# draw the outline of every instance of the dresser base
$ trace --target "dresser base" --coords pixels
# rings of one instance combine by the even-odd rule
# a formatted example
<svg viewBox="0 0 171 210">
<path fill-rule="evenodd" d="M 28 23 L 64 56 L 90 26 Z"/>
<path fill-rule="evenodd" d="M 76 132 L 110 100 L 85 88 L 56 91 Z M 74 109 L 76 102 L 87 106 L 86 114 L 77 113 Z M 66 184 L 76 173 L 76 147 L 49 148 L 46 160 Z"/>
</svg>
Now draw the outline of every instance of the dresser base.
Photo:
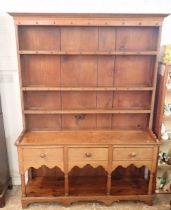
<svg viewBox="0 0 171 210">
<path fill-rule="evenodd" d="M 149 205 L 152 205 L 152 201 L 153 197 L 152 195 L 134 195 L 116 196 L 107 195 L 105 196 L 69 196 L 51 197 L 22 197 L 22 201 L 21 199 L 22 204 L 22 208 L 26 208 L 29 204 L 36 203 L 55 202 L 62 204 L 65 206 L 68 206 L 75 202 L 82 201 L 93 201 L 103 203 L 106 205 L 111 205 L 113 202 L 118 201 L 116 202 L 123 201 L 131 201 L 129 200 L 136 201 L 141 201 Z"/>
<path fill-rule="evenodd" d="M 2 192 L 0 195 L 0 208 L 3 208 L 5 205 L 5 196 L 8 189 L 12 189 L 12 183 L 10 178 L 3 187 Z"/>
</svg>

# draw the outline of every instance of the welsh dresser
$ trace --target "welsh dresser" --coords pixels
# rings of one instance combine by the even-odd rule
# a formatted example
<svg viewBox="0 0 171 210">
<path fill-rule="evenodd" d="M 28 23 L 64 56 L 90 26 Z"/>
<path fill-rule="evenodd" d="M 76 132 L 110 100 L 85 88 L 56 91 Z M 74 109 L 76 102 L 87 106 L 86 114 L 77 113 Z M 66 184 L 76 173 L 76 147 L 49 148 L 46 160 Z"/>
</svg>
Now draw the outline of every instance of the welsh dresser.
<svg viewBox="0 0 171 210">
<path fill-rule="evenodd" d="M 140 200 L 152 205 L 152 196 L 154 191 L 157 159 L 159 142 L 151 130 L 153 120 L 158 57 L 160 44 L 161 25 L 166 15 L 160 14 L 34 14 L 13 13 L 16 31 L 18 59 L 22 102 L 23 130 L 16 143 L 18 149 L 19 163 L 19 168 L 21 176 L 22 196 L 22 204 L 23 208 L 34 202 L 58 202 L 67 205 L 77 201 L 96 201 L 103 202 L 108 205 L 115 201 L 126 200 Z"/>
</svg>

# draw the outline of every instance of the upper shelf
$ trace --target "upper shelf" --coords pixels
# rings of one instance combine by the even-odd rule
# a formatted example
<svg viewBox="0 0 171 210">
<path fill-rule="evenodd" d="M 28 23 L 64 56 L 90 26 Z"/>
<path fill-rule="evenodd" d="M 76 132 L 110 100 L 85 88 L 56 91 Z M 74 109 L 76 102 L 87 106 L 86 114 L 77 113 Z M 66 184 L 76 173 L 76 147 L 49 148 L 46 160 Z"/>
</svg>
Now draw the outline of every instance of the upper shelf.
<svg viewBox="0 0 171 210">
<path fill-rule="evenodd" d="M 152 91 L 153 89 L 153 87 L 44 87 L 36 86 L 32 86 L 30 87 L 22 87 L 22 90 L 25 91 Z"/>
<path fill-rule="evenodd" d="M 156 51 L 102 51 L 104 52 L 98 51 L 90 51 L 85 52 L 74 51 L 70 52 L 62 51 L 55 51 L 41 50 L 37 51 L 31 50 L 20 50 L 19 53 L 21 55 L 37 55 L 35 54 L 42 55 L 157 55 L 158 52 Z"/>
<path fill-rule="evenodd" d="M 159 30 L 155 27 L 112 27 L 110 26 L 106 27 L 74 26 L 70 27 L 62 26 L 58 27 L 46 26 L 20 26 L 18 29 L 18 34 L 19 54 L 52 54 L 63 55 L 68 54 L 77 55 L 81 54 L 86 55 L 121 55 L 126 54 L 130 55 L 139 54 L 145 54 L 149 55 L 157 54 L 158 47 L 157 43 Z"/>
</svg>

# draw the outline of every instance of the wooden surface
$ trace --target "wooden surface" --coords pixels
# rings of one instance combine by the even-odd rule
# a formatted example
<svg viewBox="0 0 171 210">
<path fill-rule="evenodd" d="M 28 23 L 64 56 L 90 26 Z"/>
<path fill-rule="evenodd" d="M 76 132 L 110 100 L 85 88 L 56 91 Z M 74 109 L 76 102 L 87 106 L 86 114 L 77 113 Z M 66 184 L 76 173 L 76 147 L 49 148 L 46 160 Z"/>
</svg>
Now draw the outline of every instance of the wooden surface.
<svg viewBox="0 0 171 210">
<path fill-rule="evenodd" d="M 64 195 L 64 178 L 62 177 L 57 178 L 55 177 L 39 177 L 34 179 L 33 179 L 29 181 L 26 187 L 26 190 L 28 197 L 31 196 L 41 197 L 42 196 L 60 196 Z"/>
<path fill-rule="evenodd" d="M 106 194 L 106 187 L 107 177 L 71 177 L 69 180 L 70 184 L 70 188 L 69 195 L 74 196 L 86 196 L 95 195 L 97 196 Z M 37 196 L 35 197 L 48 196 L 60 196 L 64 195 L 64 180 L 62 177 L 57 179 L 58 178 L 46 177 L 38 177 L 28 182 L 27 187 L 27 193 L 28 197 Z M 148 189 L 147 186 L 147 182 L 143 179 L 133 179 L 135 180 L 128 179 L 118 180 L 112 179 L 112 182 L 111 195 L 124 195 L 129 193 L 130 195 L 134 194 L 138 195 L 142 195 L 146 194 Z"/>
<path fill-rule="evenodd" d="M 18 146 L 30 146 L 53 145 L 60 145 L 69 144 L 84 145 L 88 144 L 95 145 L 100 144 L 98 145 L 119 144 L 125 144 L 129 145 L 136 144 L 142 145 L 141 144 L 147 145 L 145 144 L 156 144 L 157 140 L 152 136 L 150 134 L 148 131 L 112 131 L 108 130 L 90 131 L 85 130 L 87 131 L 54 131 L 48 132 L 44 131 L 40 132 L 37 131 L 33 132 L 26 132 L 18 144 Z"/>
</svg>

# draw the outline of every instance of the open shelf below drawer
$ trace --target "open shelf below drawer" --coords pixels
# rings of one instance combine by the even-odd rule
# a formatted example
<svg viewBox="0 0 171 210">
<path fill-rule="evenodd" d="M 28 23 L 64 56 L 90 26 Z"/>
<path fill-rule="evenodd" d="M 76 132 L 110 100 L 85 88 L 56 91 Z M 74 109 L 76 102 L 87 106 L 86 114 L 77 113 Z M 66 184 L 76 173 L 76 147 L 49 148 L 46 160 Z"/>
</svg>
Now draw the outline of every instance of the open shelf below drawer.
<svg viewBox="0 0 171 210">
<path fill-rule="evenodd" d="M 107 177 L 108 176 L 102 176 L 88 177 L 84 176 L 80 177 L 76 176 L 74 177 L 70 177 L 69 180 L 69 193 L 72 197 L 72 195 L 77 196 L 81 196 L 98 195 L 106 195 Z"/>
<path fill-rule="evenodd" d="M 118 179 L 120 180 L 112 179 L 111 195 L 142 195 L 147 194 L 148 190 L 148 182 L 144 179 L 140 178 L 137 178 L 133 179 Z"/>
<path fill-rule="evenodd" d="M 30 180 L 28 182 L 26 186 L 26 192 L 27 196 L 32 197 L 32 196 L 36 197 L 51 196 L 63 196 L 64 194 L 64 177 L 50 177 L 46 176 L 44 177 L 37 177 Z"/>
<path fill-rule="evenodd" d="M 73 177 L 69 177 L 69 196 L 101 196 L 106 195 L 107 189 L 107 176 L 98 176 L 100 177 L 94 176 L 79 176 L 75 176 Z M 34 196 L 37 197 L 60 196 L 64 196 L 64 179 L 62 178 L 50 177 L 37 177 L 29 181 L 26 187 L 27 196 L 30 197 Z M 146 180 L 142 179 L 119 179 L 121 180 L 112 179 L 111 191 L 111 195 L 115 196 L 122 195 L 143 195 L 147 194 L 148 190 L 148 184 Z"/>
</svg>

